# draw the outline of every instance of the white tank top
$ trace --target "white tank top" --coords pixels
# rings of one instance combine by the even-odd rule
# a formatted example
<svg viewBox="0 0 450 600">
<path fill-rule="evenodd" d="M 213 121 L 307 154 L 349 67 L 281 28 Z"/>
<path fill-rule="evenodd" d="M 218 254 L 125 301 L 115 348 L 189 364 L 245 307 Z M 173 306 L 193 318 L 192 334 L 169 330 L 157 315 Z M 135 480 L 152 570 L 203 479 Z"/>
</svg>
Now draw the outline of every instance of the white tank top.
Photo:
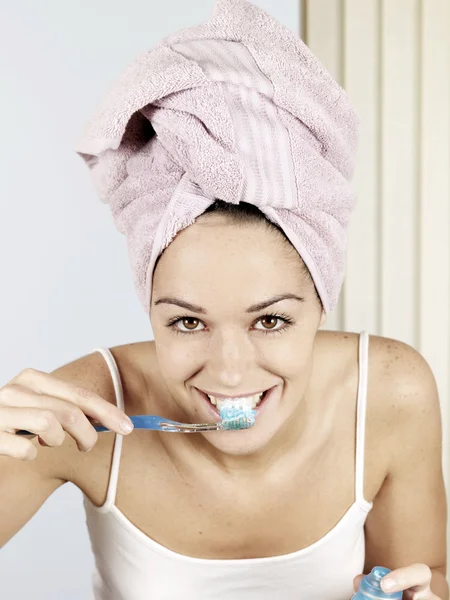
<svg viewBox="0 0 450 600">
<path fill-rule="evenodd" d="M 96 565 L 93 580 L 95 600 L 338 600 L 349 600 L 353 592 L 353 577 L 363 572 L 365 553 L 364 523 L 373 504 L 366 501 L 363 494 L 364 475 L 365 420 L 368 372 L 368 333 L 361 332 L 359 346 L 359 379 L 357 404 L 355 501 L 336 525 L 323 537 L 308 547 L 292 553 L 270 557 L 243 559 L 203 559 L 186 556 L 170 550 L 151 539 L 130 522 L 115 504 L 122 440 L 122 436 L 116 433 L 107 497 L 103 506 L 95 507 L 86 496 L 84 500 L 88 528 Z M 117 365 L 109 349 L 98 348 L 107 362 L 113 379 L 118 407 L 124 408 L 123 390 Z"/>
</svg>

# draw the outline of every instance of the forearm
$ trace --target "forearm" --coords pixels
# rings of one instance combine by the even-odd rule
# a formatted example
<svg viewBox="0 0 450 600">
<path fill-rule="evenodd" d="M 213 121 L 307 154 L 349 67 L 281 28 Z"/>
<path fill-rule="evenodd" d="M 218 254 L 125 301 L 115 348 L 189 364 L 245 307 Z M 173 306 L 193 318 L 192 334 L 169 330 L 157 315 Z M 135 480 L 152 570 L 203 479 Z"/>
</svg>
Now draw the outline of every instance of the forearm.
<svg viewBox="0 0 450 600">
<path fill-rule="evenodd" d="M 442 600 L 449 600 L 449 587 L 444 574 L 440 571 L 436 569 L 432 569 L 433 576 L 432 577 L 431 588 L 433 592 L 436 596 Z"/>
</svg>

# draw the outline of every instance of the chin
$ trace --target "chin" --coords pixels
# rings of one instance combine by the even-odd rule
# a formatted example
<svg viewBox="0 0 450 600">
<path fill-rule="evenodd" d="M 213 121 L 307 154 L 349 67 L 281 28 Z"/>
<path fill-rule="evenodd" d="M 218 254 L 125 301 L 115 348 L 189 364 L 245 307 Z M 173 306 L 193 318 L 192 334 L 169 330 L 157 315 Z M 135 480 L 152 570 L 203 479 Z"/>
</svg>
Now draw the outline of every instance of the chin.
<svg viewBox="0 0 450 600">
<path fill-rule="evenodd" d="M 262 451 L 268 445 L 275 435 L 277 431 L 268 431 L 261 422 L 258 427 L 258 420 L 252 428 L 241 430 L 220 431 L 214 432 L 205 432 L 202 434 L 209 443 L 221 453 L 232 456 L 250 456 Z"/>
</svg>

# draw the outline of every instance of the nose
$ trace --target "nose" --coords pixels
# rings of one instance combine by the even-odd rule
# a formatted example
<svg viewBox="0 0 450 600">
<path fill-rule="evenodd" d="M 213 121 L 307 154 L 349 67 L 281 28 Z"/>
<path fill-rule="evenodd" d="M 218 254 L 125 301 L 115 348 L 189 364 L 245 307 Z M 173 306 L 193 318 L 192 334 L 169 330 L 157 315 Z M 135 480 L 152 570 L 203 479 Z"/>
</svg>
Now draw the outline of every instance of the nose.
<svg viewBox="0 0 450 600">
<path fill-rule="evenodd" d="M 207 360 L 208 369 L 211 380 L 219 385 L 223 386 L 220 391 L 240 387 L 251 370 L 251 365 L 254 360 L 254 349 L 251 343 L 243 332 L 235 330 L 228 330 L 225 332 L 216 332 L 211 341 L 210 351 Z"/>
</svg>

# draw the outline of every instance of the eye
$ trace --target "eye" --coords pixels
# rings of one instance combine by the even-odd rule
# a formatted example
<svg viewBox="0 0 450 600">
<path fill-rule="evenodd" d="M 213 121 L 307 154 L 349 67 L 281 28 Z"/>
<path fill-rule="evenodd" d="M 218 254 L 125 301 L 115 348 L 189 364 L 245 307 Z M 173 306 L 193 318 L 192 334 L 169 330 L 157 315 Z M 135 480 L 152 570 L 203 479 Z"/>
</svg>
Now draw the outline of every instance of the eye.
<svg viewBox="0 0 450 600">
<path fill-rule="evenodd" d="M 292 320 L 287 315 L 282 316 L 274 314 L 269 314 L 263 316 L 259 318 L 256 324 L 261 323 L 263 326 L 260 328 L 256 327 L 254 328 L 267 333 L 282 331 L 292 324 Z"/>
<path fill-rule="evenodd" d="M 173 320 L 168 326 L 173 327 L 176 331 L 183 333 L 187 333 L 201 331 L 204 327 L 201 321 L 194 317 L 183 317 Z M 202 324 L 202 328 L 197 327 Z"/>
<path fill-rule="evenodd" d="M 284 314 L 268 314 L 261 317 L 255 322 L 254 329 L 264 332 L 265 334 L 276 333 L 281 333 L 294 323 L 289 316 Z M 187 316 L 177 316 L 166 325 L 177 334 L 193 334 L 206 330 L 206 328 L 202 321 L 195 317 Z M 262 323 L 262 327 L 256 327 L 257 323 Z"/>
</svg>

